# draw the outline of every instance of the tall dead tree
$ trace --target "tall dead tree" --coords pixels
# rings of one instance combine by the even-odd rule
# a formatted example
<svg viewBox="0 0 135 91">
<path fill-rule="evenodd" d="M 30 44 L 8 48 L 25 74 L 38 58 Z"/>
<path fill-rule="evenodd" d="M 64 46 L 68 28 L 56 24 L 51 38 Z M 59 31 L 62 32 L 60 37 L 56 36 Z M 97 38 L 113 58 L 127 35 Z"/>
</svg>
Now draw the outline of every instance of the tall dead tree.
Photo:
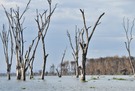
<svg viewBox="0 0 135 91">
<path fill-rule="evenodd" d="M 45 10 L 42 14 L 38 13 L 38 9 L 37 12 L 37 16 L 35 20 L 38 26 L 38 35 L 39 39 L 38 37 L 39 41 L 41 38 L 42 44 L 43 49 L 42 47 L 43 50 L 43 66 L 41 75 L 41 79 L 44 80 L 45 71 L 46 65 L 46 63 L 48 55 L 46 52 L 45 45 L 45 38 L 50 25 L 51 16 L 52 16 L 57 6 L 57 3 L 53 9 L 52 8 L 52 0 L 47 0 L 49 5 L 49 10 Z"/>
<path fill-rule="evenodd" d="M 91 33 L 89 35 L 89 31 L 88 31 L 91 27 L 92 26 L 87 27 L 86 22 L 84 11 L 85 10 L 80 9 L 80 11 L 82 15 L 84 27 L 82 29 L 80 39 L 81 37 L 81 40 L 79 44 L 80 44 L 80 47 L 82 51 L 82 68 L 81 66 L 82 71 L 81 69 L 82 73 L 81 71 L 82 75 L 81 73 L 82 77 L 81 80 L 84 81 L 85 81 L 85 79 L 86 71 L 85 73 L 86 67 L 86 61 L 87 57 L 86 59 L 88 50 L 89 43 L 97 26 L 101 23 L 99 22 L 101 18 L 105 13 L 102 13 L 97 20 L 93 28 L 92 29 Z"/>
<path fill-rule="evenodd" d="M 74 59 L 76 63 L 76 72 L 75 70 L 76 74 L 76 78 L 80 77 L 79 76 L 79 67 L 78 63 L 79 53 L 79 34 L 80 36 L 78 29 L 76 25 L 75 34 L 75 49 L 73 46 L 72 40 L 69 32 L 67 30 L 67 35 L 69 39 L 70 45 L 72 49 L 73 52 L 72 53 Z"/>
<path fill-rule="evenodd" d="M 29 60 L 26 58 L 24 58 L 24 38 L 23 31 L 25 28 L 23 27 L 24 19 L 25 21 L 24 15 L 28 9 L 29 7 L 29 3 L 30 5 L 31 0 L 29 0 L 29 1 L 26 6 L 23 12 L 21 13 L 20 14 L 20 9 L 17 5 L 17 9 L 16 10 L 12 8 L 11 7 L 9 12 L 5 9 L 4 5 L 3 7 L 5 11 L 6 16 L 8 20 L 9 25 L 11 29 L 12 34 L 14 38 L 15 49 L 16 59 L 17 63 L 16 61 L 16 70 L 17 80 L 25 80 L 25 73 L 28 67 L 27 65 L 29 64 Z M 26 51 L 25 57 L 27 56 L 27 52 Z"/>
<path fill-rule="evenodd" d="M 12 34 L 10 29 L 12 28 L 9 26 L 9 28 L 8 31 L 5 31 L 5 26 L 3 25 L 3 30 L 2 30 L 2 33 L 0 33 L 0 36 L 3 44 L 3 50 L 4 50 L 5 60 L 6 61 L 6 65 L 7 65 L 7 76 L 9 81 L 11 79 L 10 73 L 11 73 L 12 58 L 13 59 L 13 38 L 12 38 Z M 9 39 L 10 39 L 10 50 L 9 50 Z M 9 52 L 10 51 L 10 52 Z M 10 53 L 10 54 L 9 53 Z"/>
<path fill-rule="evenodd" d="M 133 39 L 133 31 L 135 19 L 133 19 L 131 27 L 130 25 L 129 20 L 128 18 L 126 22 L 124 17 L 123 20 L 123 27 L 126 35 L 126 39 L 125 46 L 128 53 L 129 62 L 131 67 L 132 72 L 135 76 L 135 69 L 132 58 L 131 53 L 131 43 Z"/>
</svg>

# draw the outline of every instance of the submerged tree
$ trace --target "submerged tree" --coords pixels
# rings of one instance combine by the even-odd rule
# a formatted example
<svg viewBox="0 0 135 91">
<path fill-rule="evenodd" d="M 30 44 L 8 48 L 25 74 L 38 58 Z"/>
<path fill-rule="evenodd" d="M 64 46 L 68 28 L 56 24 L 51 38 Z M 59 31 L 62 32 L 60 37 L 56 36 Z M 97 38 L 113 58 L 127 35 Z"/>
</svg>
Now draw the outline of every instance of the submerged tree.
<svg viewBox="0 0 135 91">
<path fill-rule="evenodd" d="M 5 58 L 6 63 L 7 67 L 7 76 L 9 81 L 11 78 L 10 74 L 11 72 L 11 68 L 13 56 L 13 40 L 11 30 L 11 29 L 10 25 L 8 31 L 5 30 L 5 26 L 3 24 L 3 29 L 1 34 L 0 32 L 0 36 L 3 44 L 3 47 Z M 9 45 L 9 38 L 10 40 L 10 45 Z M 9 50 L 9 46 L 10 46 L 10 48 Z M 10 54 L 9 55 L 9 53 L 10 53 Z"/>
<path fill-rule="evenodd" d="M 46 65 L 46 63 L 48 55 L 46 52 L 45 45 L 45 38 L 50 25 L 51 18 L 57 6 L 57 3 L 53 9 L 52 8 L 52 0 L 47 0 L 49 5 L 49 10 L 45 10 L 42 14 L 38 13 L 38 9 L 37 12 L 37 18 L 35 19 L 38 26 L 38 42 L 41 38 L 42 43 L 43 55 L 43 66 L 42 70 L 41 79 L 44 80 L 45 71 Z"/>
<path fill-rule="evenodd" d="M 129 20 L 128 18 L 126 22 L 124 17 L 123 20 L 123 27 L 125 31 L 126 37 L 126 42 L 125 43 L 126 49 L 128 53 L 129 62 L 131 67 L 132 72 L 135 76 L 135 66 L 134 68 L 133 60 L 131 54 L 131 43 L 133 39 L 133 31 L 135 19 L 133 19 L 132 24 L 130 27 Z"/>
<path fill-rule="evenodd" d="M 59 72 L 58 68 L 56 69 L 58 76 L 58 77 L 62 77 L 62 69 L 63 71 L 62 67 L 63 69 L 63 63 L 65 56 L 67 48 L 63 51 L 65 52 L 63 53 L 60 65 L 60 72 Z"/>
<path fill-rule="evenodd" d="M 91 39 L 96 28 L 100 23 L 101 22 L 99 22 L 101 18 L 105 13 L 102 13 L 97 20 L 93 28 L 92 29 L 91 33 L 89 35 L 89 30 L 91 27 L 92 26 L 87 27 L 86 22 L 84 11 L 85 10 L 80 9 L 82 15 L 84 27 L 82 29 L 80 39 L 81 37 L 81 40 L 79 44 L 80 44 L 80 47 L 82 51 L 82 65 L 81 69 L 83 69 L 81 71 L 82 75 L 81 73 L 82 77 L 81 80 L 84 81 L 85 81 L 85 79 L 86 71 L 85 73 L 86 67 L 86 62 L 87 58 L 86 58 L 88 50 L 88 47 Z"/>
<path fill-rule="evenodd" d="M 78 30 L 76 25 L 75 34 L 75 49 L 73 46 L 72 40 L 69 32 L 67 30 L 67 35 L 69 39 L 70 45 L 71 47 L 73 52 L 72 53 L 74 59 L 76 64 L 76 72 L 75 70 L 76 74 L 75 72 L 76 76 L 77 79 L 79 76 L 79 69 L 78 65 L 79 51 L 79 35 L 80 35 Z"/>
<path fill-rule="evenodd" d="M 49 74 L 51 75 L 55 75 L 55 65 L 53 63 L 50 67 L 50 71 Z"/>
<path fill-rule="evenodd" d="M 25 28 L 23 27 L 24 19 L 25 21 L 24 15 L 28 9 L 29 7 L 29 3 L 30 5 L 31 0 L 29 0 L 29 1 L 26 6 L 23 12 L 21 13 L 20 14 L 20 9 L 17 5 L 17 9 L 16 10 L 12 8 L 11 7 L 9 12 L 5 9 L 4 5 L 3 7 L 5 11 L 6 16 L 8 20 L 9 26 L 11 29 L 12 34 L 13 36 L 15 47 L 16 61 L 17 61 L 16 64 L 17 62 L 16 67 L 16 72 L 17 78 L 18 80 L 22 79 L 25 80 L 25 73 L 28 67 L 29 60 L 26 58 L 24 58 L 24 36 L 23 31 Z M 27 56 L 27 53 L 26 54 Z"/>
</svg>

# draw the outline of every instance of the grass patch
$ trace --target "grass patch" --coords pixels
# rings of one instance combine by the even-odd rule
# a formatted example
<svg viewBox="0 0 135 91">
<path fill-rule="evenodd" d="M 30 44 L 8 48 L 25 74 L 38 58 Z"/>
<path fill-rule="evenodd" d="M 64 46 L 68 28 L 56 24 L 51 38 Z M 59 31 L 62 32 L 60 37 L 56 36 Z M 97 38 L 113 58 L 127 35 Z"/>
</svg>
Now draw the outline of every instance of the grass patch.
<svg viewBox="0 0 135 91">
<path fill-rule="evenodd" d="M 21 89 L 25 90 L 27 88 L 23 87 Z"/>
<path fill-rule="evenodd" d="M 89 82 L 86 80 L 82 80 L 81 78 L 81 82 Z"/>
<path fill-rule="evenodd" d="M 128 80 L 124 78 L 117 78 L 113 77 L 113 80 Z"/>
<path fill-rule="evenodd" d="M 94 89 L 97 87 L 92 86 L 89 88 Z"/>
<path fill-rule="evenodd" d="M 91 80 L 98 80 L 100 78 L 98 77 L 91 77 Z"/>
</svg>

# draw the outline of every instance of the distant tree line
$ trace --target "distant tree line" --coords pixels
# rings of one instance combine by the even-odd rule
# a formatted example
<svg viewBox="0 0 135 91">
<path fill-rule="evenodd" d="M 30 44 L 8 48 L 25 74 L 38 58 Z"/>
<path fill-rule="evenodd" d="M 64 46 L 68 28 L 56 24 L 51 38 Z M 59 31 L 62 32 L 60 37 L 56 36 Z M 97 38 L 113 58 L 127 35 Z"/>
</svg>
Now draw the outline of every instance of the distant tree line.
<svg viewBox="0 0 135 91">
<path fill-rule="evenodd" d="M 129 62 L 129 58 L 125 56 L 121 57 L 116 56 L 112 57 L 103 57 L 92 59 L 87 59 L 86 67 L 86 71 L 87 75 L 132 75 L 133 73 L 132 74 L 132 69 L 130 64 Z M 131 57 L 133 64 L 135 67 L 135 61 L 134 57 Z"/>
<path fill-rule="evenodd" d="M 117 56 L 113 56 L 111 57 L 103 57 L 97 58 L 87 59 L 86 66 L 86 75 L 132 75 L 132 69 L 130 65 L 128 57 L 124 56 L 121 57 Z M 64 61 L 62 65 L 62 75 L 75 75 L 76 73 L 76 61 Z M 57 75 L 57 72 L 55 70 L 55 66 L 53 63 L 50 67 L 50 72 L 49 70 L 48 75 Z M 133 65 L 135 65 L 135 58 L 133 57 L 130 58 L 133 60 Z M 80 70 L 79 71 L 79 75 L 81 75 Z M 60 65 L 59 66 L 60 68 Z"/>
</svg>

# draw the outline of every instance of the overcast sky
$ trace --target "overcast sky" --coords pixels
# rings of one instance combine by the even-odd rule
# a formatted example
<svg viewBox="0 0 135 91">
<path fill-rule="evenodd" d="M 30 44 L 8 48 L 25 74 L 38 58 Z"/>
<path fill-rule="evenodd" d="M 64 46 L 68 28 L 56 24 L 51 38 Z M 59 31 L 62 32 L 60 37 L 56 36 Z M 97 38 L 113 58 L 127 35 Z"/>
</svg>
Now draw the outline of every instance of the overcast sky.
<svg viewBox="0 0 135 91">
<path fill-rule="evenodd" d="M 72 50 L 71 50 L 66 32 L 68 30 L 71 34 L 71 36 L 74 36 L 75 25 L 79 26 L 78 27 L 78 28 L 82 28 L 83 24 L 81 14 L 79 10 L 80 9 L 84 9 L 86 17 L 86 21 L 88 26 L 93 26 L 98 18 L 104 11 L 105 13 L 101 20 L 101 23 L 97 28 L 94 34 L 90 43 L 87 58 L 93 58 L 111 56 L 116 56 L 114 55 L 122 56 L 127 55 L 127 52 L 125 48 L 124 42 L 126 41 L 125 38 L 125 33 L 122 25 L 123 19 L 123 17 L 128 18 L 129 18 L 131 22 L 135 17 L 135 9 L 134 3 L 135 5 L 135 0 L 52 0 L 53 6 L 57 3 L 58 5 L 56 10 L 53 15 L 51 20 L 51 24 L 47 35 L 45 39 L 46 41 L 46 46 L 47 52 L 49 55 L 47 59 L 47 63 L 48 67 L 49 70 L 49 66 L 54 63 L 57 67 L 58 64 L 61 60 L 63 52 L 67 45 L 67 52 L 65 58 L 65 60 L 73 60 L 72 53 L 71 55 Z M 26 21 L 25 19 L 24 25 L 26 28 L 25 32 L 24 30 L 25 36 L 25 40 L 28 42 L 25 44 L 29 45 L 31 42 L 31 40 L 37 36 L 37 28 L 35 20 L 34 20 L 36 16 L 36 8 L 37 10 L 38 8 L 41 13 L 48 8 L 47 0 L 32 0 L 30 4 L 29 9 L 26 13 L 25 15 Z M 7 10 L 12 7 L 15 8 L 17 4 L 21 9 L 22 11 L 29 0 L 0 0 L 0 5 L 3 4 L 6 8 Z M 42 67 L 42 51 L 41 46 L 39 46 L 37 51 L 35 63 L 35 70 L 37 71 L 41 69 Z M 5 64 L 2 44 L 0 39 L 0 51 L 1 49 L 0 56 L 0 72 L 2 71 L 6 71 L 6 69 L 4 69 Z M 0 6 L 0 30 L 2 30 L 2 24 L 8 25 L 2 6 Z M 135 37 L 132 42 L 131 53 L 134 57 L 135 55 Z M 135 34 L 135 27 L 134 29 L 133 36 L 134 38 Z M 25 48 L 27 49 L 27 45 Z M 80 53 L 81 55 L 81 51 L 80 49 Z M 15 70 L 15 68 L 12 69 Z M 14 61 L 15 63 L 15 58 Z"/>
</svg>

